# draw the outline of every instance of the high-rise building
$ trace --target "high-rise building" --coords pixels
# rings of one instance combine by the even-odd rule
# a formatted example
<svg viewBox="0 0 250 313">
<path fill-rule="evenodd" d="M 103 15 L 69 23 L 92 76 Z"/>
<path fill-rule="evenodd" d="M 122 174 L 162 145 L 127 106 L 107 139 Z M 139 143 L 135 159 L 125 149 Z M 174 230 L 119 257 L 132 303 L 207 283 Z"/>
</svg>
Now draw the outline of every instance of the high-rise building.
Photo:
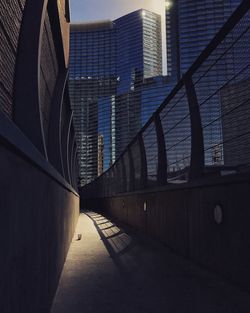
<svg viewBox="0 0 250 313">
<path fill-rule="evenodd" d="M 142 119 L 142 92 L 145 88 L 144 81 L 152 77 L 162 75 L 161 17 L 157 14 L 141 9 L 120 18 L 112 22 L 110 21 L 71 25 L 71 49 L 69 83 L 71 100 L 74 113 L 74 122 L 80 158 L 80 175 L 82 184 L 88 183 L 111 165 L 141 127 L 146 118 L 144 111 Z M 154 109 L 158 104 L 154 102 Z"/>
<path fill-rule="evenodd" d="M 161 16 L 149 11 L 140 9 L 116 20 L 114 23 L 117 30 L 117 73 L 120 79 L 118 90 L 118 93 L 128 92 L 137 78 L 141 75 L 141 78 L 146 78 L 161 75 L 162 73 L 162 55 L 161 32 Z"/>
<path fill-rule="evenodd" d="M 98 140 L 103 137 L 103 155 L 109 154 L 109 149 L 113 146 L 112 137 L 110 133 L 111 125 L 111 114 L 113 103 L 113 97 L 116 93 L 117 78 L 116 73 L 116 40 L 114 24 L 110 21 L 105 21 L 96 23 L 71 25 L 71 37 L 70 42 L 71 48 L 70 65 L 69 84 L 72 107 L 74 112 L 74 122 L 76 133 L 76 138 L 79 150 L 80 162 L 80 176 L 83 183 L 87 183 L 98 175 L 98 146 Z"/>
<path fill-rule="evenodd" d="M 164 101 L 166 97 L 170 92 L 172 88 L 171 79 L 170 81 L 171 76 L 158 76 L 154 77 L 148 78 L 143 81 L 142 87 L 141 98 L 142 96 L 141 103 L 141 117 L 142 125 L 144 125 L 148 120 L 151 115 L 156 111 L 160 104 Z"/>
<path fill-rule="evenodd" d="M 220 95 L 221 97 L 222 125 L 223 140 L 224 164 L 228 166 L 237 166 L 238 164 L 245 165 L 250 163 L 250 135 L 249 131 L 250 113 L 250 93 L 249 89 L 250 83 L 250 79 L 248 74 L 248 78 L 240 81 L 234 82 L 222 88 Z"/>
<path fill-rule="evenodd" d="M 220 1 L 216 0 L 204 1 L 193 0 L 195 1 L 185 0 L 165 0 L 166 24 L 167 59 L 168 74 L 173 76 L 173 80 L 178 80 L 183 73 L 185 73 L 199 55 L 241 2 L 240 0 L 226 0 Z"/>
<path fill-rule="evenodd" d="M 178 17 L 179 19 L 178 12 L 178 0 L 165 0 L 165 6 L 166 28 L 166 40 L 167 48 L 166 46 L 167 58 L 167 74 L 171 76 L 173 81 L 178 81 L 180 78 L 180 62 L 179 39 L 179 30 Z"/>
<path fill-rule="evenodd" d="M 167 59 L 168 73 L 171 77 L 173 84 L 187 71 L 200 54 L 206 47 L 240 3 L 240 0 L 229 0 L 219 1 L 215 0 L 205 1 L 173 0 L 165 0 L 166 18 Z M 221 99 L 218 88 L 234 75 L 235 65 L 235 50 L 229 48 L 233 41 L 230 34 L 225 41 L 219 45 L 205 63 L 193 77 L 201 114 L 203 132 L 205 155 L 205 164 L 209 166 L 212 165 L 224 164 L 223 149 L 223 137 L 221 119 Z M 183 123 L 183 131 L 188 132 L 189 123 L 186 124 L 186 131 Z M 223 52 L 225 54 L 223 58 L 220 57 Z M 171 163 L 171 156 L 167 158 Z M 183 105 L 187 105 L 184 100 Z M 182 111 L 186 108 L 183 107 Z"/>
<path fill-rule="evenodd" d="M 187 71 L 187 70 L 223 25 L 240 3 L 242 0 L 226 0 L 220 1 L 216 0 L 208 1 L 198 1 L 178 0 L 179 20 L 179 32 L 180 54 L 180 65 L 182 74 Z"/>
<path fill-rule="evenodd" d="M 161 15 L 142 9 L 131 13 L 118 19 L 114 22 L 117 30 L 117 73 L 119 81 L 116 99 L 116 158 L 120 155 L 127 145 L 143 125 L 142 110 L 142 87 L 146 79 L 152 77 L 162 75 L 162 55 L 161 32 Z M 158 104 L 154 103 L 154 107 Z"/>
<path fill-rule="evenodd" d="M 98 176 L 102 174 L 104 169 L 104 159 L 103 155 L 104 155 L 103 151 L 104 145 L 103 139 L 104 139 L 102 134 L 101 133 L 98 137 Z"/>
</svg>

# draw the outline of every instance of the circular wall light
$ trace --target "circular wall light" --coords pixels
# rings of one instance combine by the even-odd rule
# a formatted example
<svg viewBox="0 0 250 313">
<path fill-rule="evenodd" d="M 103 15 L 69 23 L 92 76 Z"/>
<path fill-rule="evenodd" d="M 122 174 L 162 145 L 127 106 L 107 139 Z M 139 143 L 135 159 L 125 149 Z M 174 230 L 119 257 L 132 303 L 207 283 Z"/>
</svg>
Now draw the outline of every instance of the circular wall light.
<svg viewBox="0 0 250 313">
<path fill-rule="evenodd" d="M 214 209 L 214 219 L 217 224 L 221 224 L 223 220 L 223 211 L 221 206 L 220 205 L 216 205 Z"/>
</svg>

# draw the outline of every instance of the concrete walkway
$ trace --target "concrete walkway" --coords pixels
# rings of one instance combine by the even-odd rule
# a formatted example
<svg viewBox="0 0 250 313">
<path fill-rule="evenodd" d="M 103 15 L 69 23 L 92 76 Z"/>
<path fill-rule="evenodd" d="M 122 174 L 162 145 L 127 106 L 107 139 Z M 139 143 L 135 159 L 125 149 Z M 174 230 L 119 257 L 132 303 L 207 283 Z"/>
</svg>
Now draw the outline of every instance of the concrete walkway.
<svg viewBox="0 0 250 313">
<path fill-rule="evenodd" d="M 200 269 L 170 252 L 167 248 L 151 240 L 149 241 L 130 233 L 126 232 L 104 217 L 93 212 L 89 212 L 88 215 L 82 213 L 79 219 L 75 237 L 69 251 L 51 313 L 193 313 L 250 313 L 250 294 L 227 284 L 215 276 Z M 82 234 L 81 240 L 77 240 L 77 234 Z"/>
</svg>

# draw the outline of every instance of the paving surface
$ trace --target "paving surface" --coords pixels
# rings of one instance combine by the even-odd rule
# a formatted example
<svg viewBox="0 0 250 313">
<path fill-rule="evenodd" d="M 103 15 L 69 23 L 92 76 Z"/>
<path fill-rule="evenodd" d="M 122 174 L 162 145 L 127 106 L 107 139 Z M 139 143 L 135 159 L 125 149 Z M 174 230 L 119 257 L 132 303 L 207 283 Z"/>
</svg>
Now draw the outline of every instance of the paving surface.
<svg viewBox="0 0 250 313">
<path fill-rule="evenodd" d="M 155 242 L 146 240 L 128 231 L 123 230 L 106 218 L 93 212 L 89 212 L 80 214 L 75 236 L 72 242 L 64 268 L 52 309 L 52 313 L 189 313 L 250 313 L 250 294 L 226 283 L 216 276 L 201 269 L 173 254 L 165 247 Z M 78 241 L 77 234 L 82 234 L 82 238 Z"/>
</svg>

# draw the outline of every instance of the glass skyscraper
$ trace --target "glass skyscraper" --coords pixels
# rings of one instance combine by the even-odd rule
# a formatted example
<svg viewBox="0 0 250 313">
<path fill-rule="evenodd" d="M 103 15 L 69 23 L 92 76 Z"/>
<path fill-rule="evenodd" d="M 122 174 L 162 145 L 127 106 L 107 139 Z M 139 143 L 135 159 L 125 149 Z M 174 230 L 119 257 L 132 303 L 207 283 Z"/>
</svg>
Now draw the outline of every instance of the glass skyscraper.
<svg viewBox="0 0 250 313">
<path fill-rule="evenodd" d="M 143 122 L 142 113 L 142 86 L 146 78 L 157 76 L 162 74 L 162 55 L 161 32 L 161 19 L 160 15 L 154 13 L 146 10 L 138 10 L 118 19 L 114 22 L 117 30 L 117 73 L 119 81 L 116 99 L 116 118 L 117 122 L 116 127 L 116 157 L 118 157 L 142 126 Z"/>
<path fill-rule="evenodd" d="M 167 58 L 167 74 L 171 76 L 173 81 L 178 81 L 180 78 L 180 62 L 179 39 L 179 25 L 178 18 L 179 20 L 178 11 L 178 0 L 165 0 L 165 5 L 166 27 L 166 40 L 167 48 L 166 46 Z"/>
<path fill-rule="evenodd" d="M 167 59 L 168 74 L 173 76 L 175 80 L 180 78 L 181 74 L 185 73 L 199 55 L 204 49 L 241 2 L 240 0 L 211 0 L 207 1 L 193 0 L 165 0 L 166 24 Z"/>
<path fill-rule="evenodd" d="M 209 43 L 240 3 L 240 0 L 225 0 L 221 1 L 215 0 L 204 1 L 174 0 L 165 0 L 166 16 L 167 56 L 168 74 L 172 76 L 171 81 L 175 84 L 180 77 L 187 71 L 196 59 Z M 194 76 L 193 79 L 199 103 L 201 103 L 200 108 L 203 130 L 205 154 L 205 164 L 208 166 L 225 164 L 224 159 L 224 155 L 223 136 L 221 120 L 221 98 L 219 92 L 215 93 L 217 86 L 226 81 L 233 75 L 235 66 L 233 49 L 228 53 L 224 57 L 221 61 L 217 61 L 222 53 L 232 41 L 228 39 L 221 44 Z M 206 73 L 207 68 L 211 69 Z M 207 94 L 207 98 L 203 97 Z"/>
<path fill-rule="evenodd" d="M 80 176 L 84 183 L 90 182 L 95 177 L 102 172 L 104 165 L 106 161 L 103 155 L 112 153 L 113 139 L 110 133 L 111 125 L 111 113 L 113 106 L 113 98 L 116 93 L 117 78 L 116 73 L 116 39 L 114 26 L 112 22 L 102 22 L 98 23 L 71 25 L 71 34 L 70 45 L 71 49 L 70 62 L 69 85 L 72 107 L 74 114 L 74 123 L 79 154 L 80 165 Z"/>
<path fill-rule="evenodd" d="M 204 1 L 197 1 L 179 0 L 179 32 L 180 54 L 180 61 L 181 73 L 185 72 L 195 60 L 209 42 L 219 30 L 241 2 L 240 0 L 226 0 L 220 1 L 216 0 Z"/>
<path fill-rule="evenodd" d="M 154 76 L 162 75 L 161 16 L 146 10 L 138 10 L 120 18 L 114 21 L 71 25 L 71 49 L 69 83 L 71 100 L 74 112 L 74 121 L 80 157 L 80 176 L 82 184 L 88 183 L 112 164 L 141 127 L 143 123 L 149 116 L 145 117 L 146 111 L 142 103 L 143 93 L 145 89 L 144 81 Z M 158 103 L 148 103 L 155 108 L 148 111 L 150 113 L 154 110 Z"/>
<path fill-rule="evenodd" d="M 172 88 L 171 79 L 170 81 L 170 76 L 155 76 L 157 77 L 153 77 L 145 79 L 144 80 L 142 85 L 141 100 L 141 117 L 142 125 L 144 125 L 152 115 L 162 103 L 170 92 Z"/>
</svg>

